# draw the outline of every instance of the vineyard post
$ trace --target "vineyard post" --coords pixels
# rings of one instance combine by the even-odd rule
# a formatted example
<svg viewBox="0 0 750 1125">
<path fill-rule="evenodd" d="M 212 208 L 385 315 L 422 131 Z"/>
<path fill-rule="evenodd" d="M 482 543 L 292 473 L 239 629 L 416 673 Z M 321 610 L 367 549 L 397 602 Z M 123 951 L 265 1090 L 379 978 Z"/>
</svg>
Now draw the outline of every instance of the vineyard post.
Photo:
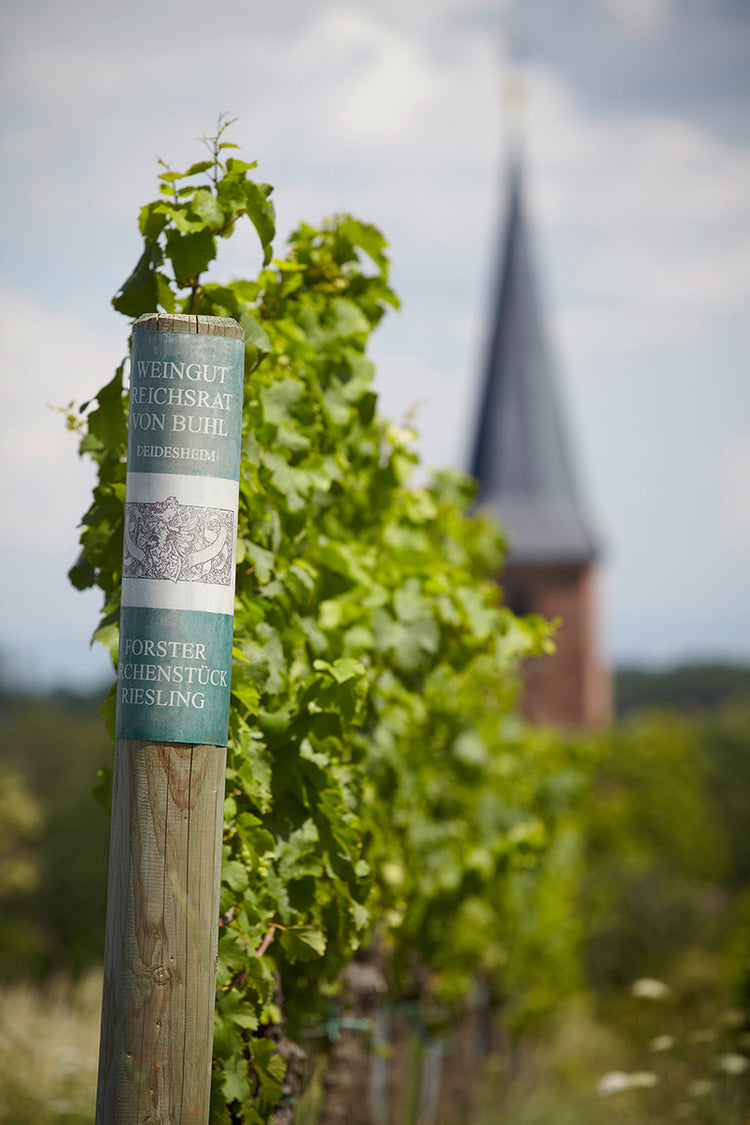
<svg viewBox="0 0 750 1125">
<path fill-rule="evenodd" d="M 209 1115 L 225 771 L 229 703 L 244 354 L 243 329 L 229 318 L 147 314 L 135 322 L 133 333 L 113 801 L 96 1123 L 107 1125 L 205 1125 Z"/>
</svg>

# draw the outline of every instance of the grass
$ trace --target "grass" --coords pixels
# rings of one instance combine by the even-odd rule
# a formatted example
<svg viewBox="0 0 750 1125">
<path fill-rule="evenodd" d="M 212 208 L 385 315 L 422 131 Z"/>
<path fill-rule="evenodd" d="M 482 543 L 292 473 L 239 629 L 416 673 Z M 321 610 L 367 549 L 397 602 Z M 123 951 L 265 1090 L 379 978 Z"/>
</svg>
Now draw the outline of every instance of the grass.
<svg viewBox="0 0 750 1125">
<path fill-rule="evenodd" d="M 90 1125 L 94 1120 L 102 977 L 100 971 L 90 973 L 76 982 L 57 977 L 45 983 L 11 982 L 0 987 L 0 1125 Z"/>
<path fill-rule="evenodd" d="M 638 1000 L 635 994 L 624 1005 L 652 1004 L 654 1017 L 663 1008 L 659 1025 L 641 1028 L 643 1044 L 639 1047 L 633 1034 L 633 1012 L 623 1008 L 602 1023 L 591 999 L 579 996 L 552 1019 L 542 1033 L 519 1044 L 512 1052 L 487 1058 L 483 1078 L 478 1077 L 471 1111 L 445 1105 L 437 1116 L 429 1115 L 431 1125 L 668 1125 L 747 1125 L 750 1102 L 750 1036 L 745 1013 L 728 1010 L 696 1026 L 694 1008 L 683 1014 L 676 1002 Z M 75 982 L 59 976 L 44 983 L 7 983 L 0 986 L 0 1125 L 94 1125 L 101 984 L 100 970 Z M 597 1083 L 604 1073 L 653 1073 L 657 1079 L 651 1088 L 627 1088 L 604 1097 L 597 1093 Z M 319 1069 L 297 1115 L 299 1124 L 318 1121 L 322 1097 L 322 1073 Z M 425 1120 L 417 1111 L 412 1090 L 397 1115 L 401 1125 Z M 418 1082 L 422 1068 L 412 1059 L 412 1078 Z M 446 1071 L 456 1062 L 450 1053 L 443 1062 Z"/>
</svg>

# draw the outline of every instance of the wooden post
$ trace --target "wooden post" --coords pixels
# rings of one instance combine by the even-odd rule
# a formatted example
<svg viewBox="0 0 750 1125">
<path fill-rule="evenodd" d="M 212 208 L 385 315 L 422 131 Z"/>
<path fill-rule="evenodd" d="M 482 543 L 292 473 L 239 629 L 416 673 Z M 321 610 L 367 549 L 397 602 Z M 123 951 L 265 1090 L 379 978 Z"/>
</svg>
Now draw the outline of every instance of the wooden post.
<svg viewBox="0 0 750 1125">
<path fill-rule="evenodd" d="M 213 746 L 122 740 L 116 742 L 102 1023 L 96 1125 L 204 1125 L 208 1121 L 218 927 L 218 906 L 226 749 Z"/>
<path fill-rule="evenodd" d="M 207 1125 L 209 1113 L 229 683 L 236 533 L 236 498 L 242 399 L 243 330 L 232 319 L 152 315 L 134 325 L 117 722 L 102 1016 L 96 1125 Z M 227 505 L 234 489 L 234 515 Z M 218 345 L 204 337 L 223 337 Z"/>
</svg>

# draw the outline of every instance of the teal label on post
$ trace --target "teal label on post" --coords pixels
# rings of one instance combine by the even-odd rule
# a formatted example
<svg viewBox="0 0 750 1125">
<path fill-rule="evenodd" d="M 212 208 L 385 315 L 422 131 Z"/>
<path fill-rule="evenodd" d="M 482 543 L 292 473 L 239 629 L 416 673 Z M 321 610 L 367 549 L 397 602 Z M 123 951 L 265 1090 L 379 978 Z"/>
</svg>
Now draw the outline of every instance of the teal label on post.
<svg viewBox="0 0 750 1125">
<path fill-rule="evenodd" d="M 231 668 L 244 356 L 242 340 L 192 333 L 137 331 L 133 333 L 117 701 L 117 738 L 223 745 L 227 742 Z"/>
<path fill-rule="evenodd" d="M 184 742 L 223 745 L 227 740 L 233 620 L 229 615 L 179 610 L 168 611 L 148 608 L 122 607 L 118 667 L 117 706 L 117 737 L 170 742 Z"/>
<path fill-rule="evenodd" d="M 238 480 L 239 468 L 244 362 L 244 346 L 241 340 L 185 333 L 134 332 L 131 360 L 128 471 L 205 475 L 232 480 Z"/>
</svg>

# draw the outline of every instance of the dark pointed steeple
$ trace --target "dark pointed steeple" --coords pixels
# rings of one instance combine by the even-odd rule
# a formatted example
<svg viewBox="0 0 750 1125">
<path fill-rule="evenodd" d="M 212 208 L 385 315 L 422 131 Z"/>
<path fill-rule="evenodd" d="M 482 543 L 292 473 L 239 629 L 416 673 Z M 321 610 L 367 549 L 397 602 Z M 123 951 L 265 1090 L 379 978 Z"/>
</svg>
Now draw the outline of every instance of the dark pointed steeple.
<svg viewBox="0 0 750 1125">
<path fill-rule="evenodd" d="M 598 548 L 579 497 L 540 308 L 523 211 L 520 160 L 515 160 L 509 174 L 509 202 L 497 305 L 493 327 L 470 472 L 479 481 L 479 504 L 493 510 L 509 536 L 512 563 L 581 563 L 593 560 Z"/>
</svg>

